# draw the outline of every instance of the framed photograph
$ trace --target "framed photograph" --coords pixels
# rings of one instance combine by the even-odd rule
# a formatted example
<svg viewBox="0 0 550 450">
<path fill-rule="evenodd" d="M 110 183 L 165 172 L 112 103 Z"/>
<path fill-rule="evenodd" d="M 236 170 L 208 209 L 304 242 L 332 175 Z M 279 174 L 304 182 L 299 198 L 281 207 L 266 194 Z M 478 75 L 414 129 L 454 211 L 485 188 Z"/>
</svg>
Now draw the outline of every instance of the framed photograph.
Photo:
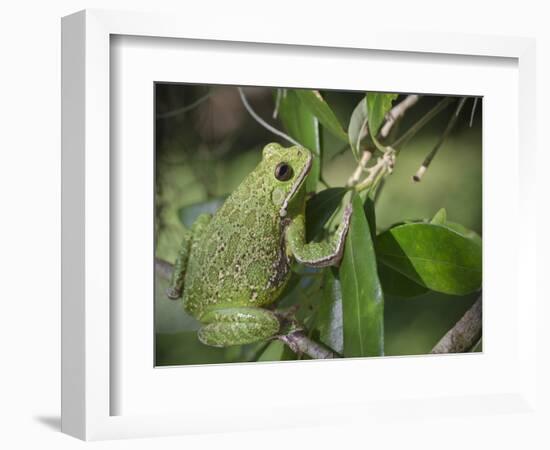
<svg viewBox="0 0 550 450">
<path fill-rule="evenodd" d="M 516 263 L 535 249 L 534 237 L 509 233 L 535 218 L 524 200 L 532 190 L 528 175 L 533 163 L 531 125 L 534 112 L 534 43 L 529 39 L 384 32 L 329 36 L 292 29 L 282 38 L 273 25 L 258 31 L 228 27 L 207 32 L 198 25 L 182 28 L 175 16 L 85 10 L 62 19 L 63 190 L 62 430 L 85 440 L 298 426 L 422 414 L 430 416 L 496 414 L 504 409 L 520 413 L 530 410 L 535 397 L 536 357 L 525 344 L 536 340 L 535 294 L 518 297 L 518 288 L 535 290 L 534 272 Z"/>
<path fill-rule="evenodd" d="M 155 83 L 155 249 L 157 276 L 155 283 L 155 366 L 406 355 L 434 352 L 448 353 L 482 350 L 482 252 L 481 239 L 482 221 L 482 98 L 330 90 L 163 83 Z M 424 177 L 437 155 L 440 176 L 427 181 Z M 406 114 L 409 122 L 400 121 L 402 132 L 397 132 L 396 119 Z M 451 329 L 470 308 L 471 312 L 456 329 Z M 379 137 L 369 140 L 369 125 Z M 412 141 L 412 136 L 424 129 L 426 134 Z M 446 214 L 457 214 L 459 222 L 449 220 Z M 451 333 L 440 344 L 436 344 L 449 328 Z M 456 143 L 447 142 L 452 133 Z"/>
</svg>

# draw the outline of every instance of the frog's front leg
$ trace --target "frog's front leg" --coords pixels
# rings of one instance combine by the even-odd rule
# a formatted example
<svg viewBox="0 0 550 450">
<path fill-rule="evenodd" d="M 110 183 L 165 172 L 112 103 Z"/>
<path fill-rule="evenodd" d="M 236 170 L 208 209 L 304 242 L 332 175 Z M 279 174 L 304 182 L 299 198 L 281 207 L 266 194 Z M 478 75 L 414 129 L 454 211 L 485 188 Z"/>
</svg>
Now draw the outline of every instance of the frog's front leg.
<svg viewBox="0 0 550 450">
<path fill-rule="evenodd" d="M 181 297 L 183 289 L 183 285 L 188 262 L 191 250 L 191 245 L 193 240 L 197 239 L 210 221 L 212 215 L 208 214 L 200 214 L 192 226 L 191 230 L 185 229 L 183 237 L 175 263 L 173 268 L 171 280 L 169 286 L 166 291 L 167 296 L 172 299 L 177 299 Z"/>
<path fill-rule="evenodd" d="M 209 346 L 222 347 L 233 345 L 242 345 L 265 340 L 277 334 L 280 327 L 279 321 L 273 312 L 261 308 L 253 307 L 231 307 L 226 308 L 211 310 L 202 315 L 200 319 L 204 326 L 198 331 L 198 336 L 200 341 Z"/>
<path fill-rule="evenodd" d="M 306 242 L 306 237 L 305 220 L 304 215 L 300 215 L 293 219 L 288 225 L 286 229 L 286 237 L 287 247 L 298 262 L 313 267 L 325 267 L 339 264 L 343 254 L 345 240 L 348 230 L 352 208 L 350 203 L 345 208 L 341 223 L 334 234 L 328 241 L 320 242 Z"/>
</svg>

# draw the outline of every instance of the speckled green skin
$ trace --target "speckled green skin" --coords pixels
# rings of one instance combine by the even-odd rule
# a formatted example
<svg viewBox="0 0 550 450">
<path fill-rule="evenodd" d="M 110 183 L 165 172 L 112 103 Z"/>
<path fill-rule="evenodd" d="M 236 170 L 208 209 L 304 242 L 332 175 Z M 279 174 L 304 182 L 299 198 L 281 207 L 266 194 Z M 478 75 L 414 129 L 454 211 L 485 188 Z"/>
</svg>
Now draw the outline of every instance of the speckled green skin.
<svg viewBox="0 0 550 450">
<path fill-rule="evenodd" d="M 261 307 L 274 303 L 290 277 L 290 265 L 293 257 L 305 264 L 316 266 L 335 264 L 340 260 L 351 211 L 348 207 L 341 225 L 330 242 L 305 244 L 305 180 L 311 167 L 312 154 L 306 149 L 299 147 L 284 148 L 277 144 L 269 144 L 264 148 L 262 160 L 252 173 L 248 175 L 213 217 L 202 215 L 185 237 L 176 264 L 168 295 L 174 299 L 182 295 L 185 310 L 204 324 L 197 335 L 203 343 L 213 346 L 224 346 L 250 343 L 267 339 L 279 333 L 280 322 L 274 313 Z M 275 169 L 281 161 L 292 167 L 292 177 L 286 181 L 279 181 L 275 176 Z"/>
</svg>

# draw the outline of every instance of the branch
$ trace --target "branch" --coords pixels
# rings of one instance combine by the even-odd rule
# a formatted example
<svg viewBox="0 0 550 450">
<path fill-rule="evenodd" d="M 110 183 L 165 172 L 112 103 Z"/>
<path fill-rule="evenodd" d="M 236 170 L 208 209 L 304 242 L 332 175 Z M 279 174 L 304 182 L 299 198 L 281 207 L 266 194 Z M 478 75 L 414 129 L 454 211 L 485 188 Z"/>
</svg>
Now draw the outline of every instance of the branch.
<svg viewBox="0 0 550 450">
<path fill-rule="evenodd" d="M 393 126 L 399 118 L 403 116 L 407 110 L 417 103 L 420 97 L 419 95 L 408 95 L 405 99 L 391 109 L 385 116 L 386 120 L 379 133 L 381 138 L 386 138 Z M 367 149 L 363 151 L 362 156 L 355 170 L 349 178 L 346 185 L 350 187 L 354 186 L 359 183 L 361 176 L 365 171 L 369 171 L 367 165 L 373 154 L 373 150 Z M 376 139 L 372 140 L 378 145 Z M 368 185 L 372 182 L 369 178 Z"/>
<path fill-rule="evenodd" d="M 413 181 L 417 182 L 421 181 L 422 177 L 428 168 L 431 162 L 441 147 L 448 137 L 450 133 L 453 129 L 456 123 L 461 110 L 465 103 L 467 97 L 463 97 L 459 102 L 454 114 L 447 125 L 442 135 L 434 147 L 426 157 L 420 167 L 416 173 L 413 177 Z"/>
<path fill-rule="evenodd" d="M 446 97 L 438 103 L 405 132 L 395 141 L 390 145 L 397 150 L 407 142 L 434 117 L 440 112 L 446 108 L 453 100 L 452 98 Z"/>
<path fill-rule="evenodd" d="M 326 347 L 308 338 L 303 331 L 297 331 L 276 337 L 288 346 L 295 354 L 305 354 L 314 359 L 329 359 L 340 358 L 340 356 Z"/>
<path fill-rule="evenodd" d="M 482 298 L 481 294 L 474 304 L 454 326 L 441 339 L 431 351 L 432 354 L 451 353 L 460 353 L 469 351 L 480 340 L 482 333 Z"/>
<path fill-rule="evenodd" d="M 405 99 L 391 109 L 386 115 L 386 121 L 380 131 L 380 135 L 383 139 L 388 136 L 391 129 L 398 119 L 404 115 L 407 110 L 417 103 L 420 97 L 419 95 L 408 95 Z"/>
<path fill-rule="evenodd" d="M 306 336 L 301 330 L 289 332 L 288 334 L 277 336 L 277 338 L 284 343 L 294 352 L 298 354 L 305 354 L 314 359 L 326 359 L 337 358 L 340 356 L 321 344 L 313 341 Z M 173 268 L 172 264 L 160 258 L 155 258 L 155 270 L 158 276 L 164 279 L 170 279 Z"/>
<path fill-rule="evenodd" d="M 156 119 L 161 119 L 170 118 L 184 113 L 193 109 L 198 106 L 205 101 L 210 97 L 210 93 L 208 93 L 189 105 L 178 108 L 174 110 L 163 113 L 157 114 Z"/>
<path fill-rule="evenodd" d="M 475 97 L 474 100 L 471 113 L 469 124 L 469 127 L 472 127 L 475 113 L 477 104 L 479 99 L 479 97 Z"/>
<path fill-rule="evenodd" d="M 361 158 L 356 169 L 349 178 L 346 184 L 349 187 L 356 185 L 359 181 L 363 173 L 366 169 L 368 163 L 372 156 L 373 152 L 369 150 L 364 150 Z"/>
<path fill-rule="evenodd" d="M 252 117 L 257 122 L 266 129 L 276 135 L 284 139 L 294 145 L 298 146 L 303 147 L 301 144 L 283 132 L 277 129 L 269 124 L 258 115 L 251 106 L 248 101 L 246 97 L 242 88 L 238 87 L 238 91 L 242 102 L 245 108 Z"/>
<path fill-rule="evenodd" d="M 392 173 L 395 162 L 395 151 L 392 149 L 386 151 L 383 156 L 377 159 L 377 163 L 368 168 L 364 169 L 368 172 L 368 176 L 361 182 L 355 185 L 355 190 L 359 192 L 372 187 L 376 187 L 386 174 Z"/>
</svg>

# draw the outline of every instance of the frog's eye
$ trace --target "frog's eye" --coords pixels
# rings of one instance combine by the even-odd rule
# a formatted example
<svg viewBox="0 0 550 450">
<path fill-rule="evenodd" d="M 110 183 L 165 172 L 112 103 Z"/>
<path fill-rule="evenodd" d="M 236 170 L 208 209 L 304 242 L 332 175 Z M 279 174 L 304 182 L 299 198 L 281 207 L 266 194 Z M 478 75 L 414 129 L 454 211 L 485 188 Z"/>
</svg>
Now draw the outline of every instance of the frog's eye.
<svg viewBox="0 0 550 450">
<path fill-rule="evenodd" d="M 293 173 L 291 166 L 284 162 L 282 162 L 277 165 L 275 169 L 275 177 L 280 181 L 287 181 L 292 177 Z"/>
</svg>

